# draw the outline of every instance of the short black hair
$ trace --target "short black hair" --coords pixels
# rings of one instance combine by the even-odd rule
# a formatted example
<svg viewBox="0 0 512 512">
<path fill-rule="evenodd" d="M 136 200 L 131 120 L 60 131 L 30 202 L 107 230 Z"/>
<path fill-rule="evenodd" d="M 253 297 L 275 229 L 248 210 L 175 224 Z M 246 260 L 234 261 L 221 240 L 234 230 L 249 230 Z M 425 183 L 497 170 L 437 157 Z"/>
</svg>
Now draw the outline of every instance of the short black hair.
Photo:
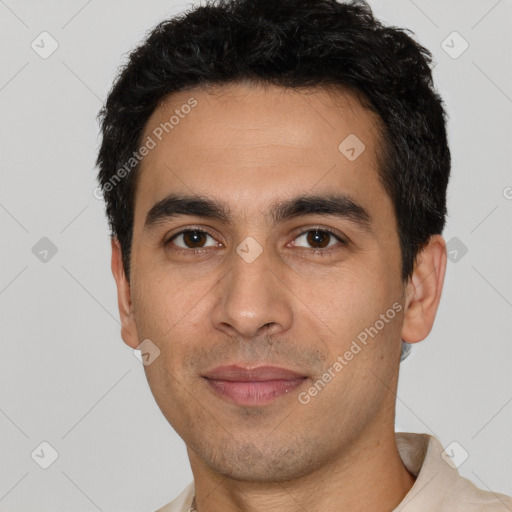
<svg viewBox="0 0 512 512">
<path fill-rule="evenodd" d="M 375 18 L 369 5 L 364 1 L 338 2 L 334 0 L 213 0 L 158 24 L 132 53 L 120 70 L 106 101 L 98 116 L 101 124 L 102 140 L 97 159 L 98 177 L 105 201 L 112 236 L 119 240 L 123 255 L 123 267 L 129 280 L 137 168 L 136 161 L 128 173 L 126 165 L 140 146 L 145 125 L 153 112 L 170 94 L 198 87 L 218 86 L 246 82 L 298 89 L 334 86 L 357 93 L 364 107 L 378 116 L 380 147 L 378 158 L 380 179 L 394 205 L 402 256 L 402 279 L 407 280 L 412 274 L 416 257 L 432 235 L 442 233 L 446 216 L 446 192 L 450 171 L 450 155 L 446 133 L 446 115 L 441 98 L 434 88 L 431 69 L 432 54 L 405 32 L 415 35 L 409 30 L 384 25 Z"/>
</svg>

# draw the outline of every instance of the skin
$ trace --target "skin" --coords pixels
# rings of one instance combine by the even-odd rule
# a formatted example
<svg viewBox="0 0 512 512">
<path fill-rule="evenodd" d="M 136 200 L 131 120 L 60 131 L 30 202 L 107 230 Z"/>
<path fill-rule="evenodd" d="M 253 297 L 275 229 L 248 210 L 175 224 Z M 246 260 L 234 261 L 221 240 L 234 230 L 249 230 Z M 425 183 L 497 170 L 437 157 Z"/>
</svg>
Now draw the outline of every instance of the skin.
<svg viewBox="0 0 512 512">
<path fill-rule="evenodd" d="M 112 241 L 112 270 L 117 283 L 123 342 L 135 349 L 143 339 L 150 339 L 162 353 L 145 369 L 150 388 L 164 416 L 185 441 L 195 481 L 198 511 L 335 511 L 343 504 L 343 511 L 390 511 L 399 504 L 415 481 L 403 465 L 395 444 L 394 421 L 401 338 L 413 344 L 426 338 L 432 327 L 441 295 L 446 265 L 445 239 L 435 234 L 417 258 L 413 276 L 407 283 L 401 280 L 401 253 L 392 202 L 379 181 L 377 158 L 380 140 L 375 116 L 363 108 L 354 94 L 325 88 L 299 92 L 272 86 L 237 84 L 210 90 L 198 89 L 174 94 L 156 109 L 146 125 L 144 138 L 193 96 L 199 104 L 144 158 L 137 183 L 130 282 L 125 278 L 119 242 Z M 201 375 L 217 366 L 237 363 L 252 367 L 268 364 L 290 369 L 309 377 L 300 387 L 263 406 L 241 406 L 229 402 L 212 391 Z M 371 216 L 371 233 L 348 219 L 318 214 L 302 216 L 273 225 L 267 214 L 273 202 L 309 193 L 328 193 L 343 192 L 365 207 Z M 232 215 L 230 223 L 194 216 L 179 216 L 145 229 L 147 211 L 170 193 L 206 196 L 226 203 Z M 348 349 L 359 333 L 371 325 L 397 301 L 403 308 L 306 406 L 298 401 L 298 394 L 310 388 Z M 301 233 L 315 228 L 330 228 L 350 242 L 344 246 L 331 237 L 322 257 Z M 365 143 L 365 152 L 350 162 L 337 148 L 350 133 Z M 166 246 L 164 242 L 185 227 L 208 230 L 211 235 L 195 246 L 179 237 Z M 263 252 L 249 264 L 235 250 L 248 235 L 257 240 Z M 201 245 L 206 246 L 200 254 L 189 252 Z"/>
</svg>

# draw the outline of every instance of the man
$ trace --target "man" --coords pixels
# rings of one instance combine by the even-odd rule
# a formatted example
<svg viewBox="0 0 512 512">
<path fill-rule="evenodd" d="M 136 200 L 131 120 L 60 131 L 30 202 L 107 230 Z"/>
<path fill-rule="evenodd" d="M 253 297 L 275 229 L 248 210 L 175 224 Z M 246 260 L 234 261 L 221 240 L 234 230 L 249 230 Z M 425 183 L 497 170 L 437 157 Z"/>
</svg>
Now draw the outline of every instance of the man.
<svg viewBox="0 0 512 512">
<path fill-rule="evenodd" d="M 399 29 L 382 26 L 365 3 L 343 4 L 330 0 L 242 0 L 211 3 L 160 24 L 130 57 L 113 87 L 101 115 L 103 139 L 98 158 L 99 177 L 112 230 L 112 269 L 117 285 L 123 340 L 129 347 L 142 349 L 147 380 L 161 411 L 186 444 L 194 480 L 177 499 L 159 510 L 167 512 L 296 511 L 512 511 L 511 498 L 478 489 L 443 460 L 441 443 L 432 436 L 394 433 L 395 397 L 403 348 L 424 339 L 430 333 L 440 299 L 446 267 L 446 248 L 443 236 L 450 162 L 442 102 L 432 85 L 430 53 Z"/>
</svg>

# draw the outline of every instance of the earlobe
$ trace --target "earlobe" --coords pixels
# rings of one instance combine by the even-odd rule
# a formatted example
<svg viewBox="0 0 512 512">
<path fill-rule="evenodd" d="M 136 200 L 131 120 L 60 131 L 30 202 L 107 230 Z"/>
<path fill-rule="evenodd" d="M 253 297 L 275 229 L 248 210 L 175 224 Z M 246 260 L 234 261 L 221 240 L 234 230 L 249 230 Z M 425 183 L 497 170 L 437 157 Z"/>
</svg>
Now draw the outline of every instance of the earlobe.
<svg viewBox="0 0 512 512">
<path fill-rule="evenodd" d="M 132 306 L 130 284 L 125 274 L 122 257 L 122 250 L 118 239 L 113 237 L 111 241 L 112 250 L 111 267 L 114 278 L 116 282 L 118 299 L 118 306 L 121 323 L 121 335 L 124 342 L 130 347 L 135 349 L 139 344 L 137 331 Z"/>
<path fill-rule="evenodd" d="M 445 239 L 440 235 L 433 235 L 426 246 L 418 255 L 412 275 L 406 289 L 404 320 L 401 337 L 409 343 L 415 343 L 421 341 L 427 337 L 432 328 L 440 301 L 445 276 L 447 257 Z"/>
</svg>

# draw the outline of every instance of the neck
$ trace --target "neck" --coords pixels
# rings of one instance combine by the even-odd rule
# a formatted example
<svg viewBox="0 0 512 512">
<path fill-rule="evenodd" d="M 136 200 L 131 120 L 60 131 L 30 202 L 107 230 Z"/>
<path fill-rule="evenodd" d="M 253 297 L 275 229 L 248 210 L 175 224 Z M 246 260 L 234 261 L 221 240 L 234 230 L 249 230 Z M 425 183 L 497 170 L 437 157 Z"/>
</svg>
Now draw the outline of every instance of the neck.
<svg viewBox="0 0 512 512">
<path fill-rule="evenodd" d="M 396 446 L 394 429 L 389 427 L 384 436 L 381 430 L 376 437 L 366 432 L 353 442 L 329 464 L 296 480 L 284 482 L 258 482 L 236 481 L 212 471 L 192 450 L 188 450 L 195 483 L 196 495 L 196 508 L 198 512 L 264 512 L 270 510 L 278 510 L 282 512 L 295 512 L 300 509 L 316 512 L 336 511 L 341 509 L 345 512 L 360 512 L 370 510 L 378 512 L 392 510 L 398 506 L 412 486 L 415 479 L 404 466 Z"/>
</svg>

